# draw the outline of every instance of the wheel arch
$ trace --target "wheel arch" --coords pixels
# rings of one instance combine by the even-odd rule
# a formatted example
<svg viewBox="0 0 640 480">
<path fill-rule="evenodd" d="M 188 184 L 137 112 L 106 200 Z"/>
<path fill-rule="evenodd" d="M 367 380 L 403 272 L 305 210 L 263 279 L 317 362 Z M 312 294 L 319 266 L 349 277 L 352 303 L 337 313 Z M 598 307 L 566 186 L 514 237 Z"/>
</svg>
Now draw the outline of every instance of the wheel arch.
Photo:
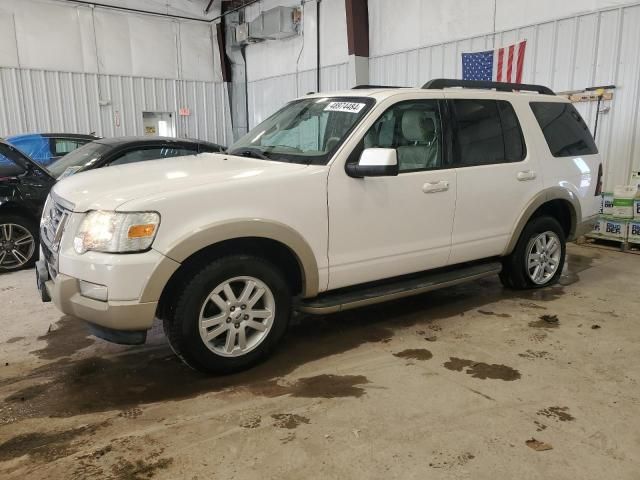
<svg viewBox="0 0 640 480">
<path fill-rule="evenodd" d="M 579 200 L 575 194 L 569 190 L 561 187 L 552 187 L 541 192 L 535 197 L 530 202 L 521 214 L 512 233 L 508 244 L 503 254 L 503 257 L 512 253 L 526 225 L 531 219 L 541 215 L 547 215 L 556 219 L 561 224 L 568 242 L 575 238 L 577 226 L 582 217 Z"/>
<path fill-rule="evenodd" d="M 158 275 L 162 280 L 150 283 L 142 294 L 143 299 L 159 299 L 159 313 L 161 314 L 175 290 L 190 273 L 207 261 L 225 255 L 242 253 L 259 256 L 268 259 L 283 271 L 292 288 L 294 294 L 299 294 L 304 297 L 312 297 L 318 294 L 319 286 L 319 279 L 317 263 L 311 248 L 302 236 L 286 225 L 262 220 L 252 219 L 222 224 L 212 225 L 176 242 L 165 254 L 174 266 L 170 269 L 164 269 L 164 274 Z"/>
</svg>

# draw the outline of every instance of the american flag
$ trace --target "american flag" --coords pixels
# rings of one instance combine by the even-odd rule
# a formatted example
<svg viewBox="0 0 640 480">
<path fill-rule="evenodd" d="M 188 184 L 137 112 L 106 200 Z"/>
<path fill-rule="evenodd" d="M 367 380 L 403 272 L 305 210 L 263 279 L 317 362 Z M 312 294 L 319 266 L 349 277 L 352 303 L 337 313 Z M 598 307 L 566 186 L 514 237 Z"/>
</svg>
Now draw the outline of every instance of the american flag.
<svg viewBox="0 0 640 480">
<path fill-rule="evenodd" d="M 492 80 L 506 82 L 521 83 L 523 70 L 525 50 L 526 50 L 526 39 L 518 43 L 497 49 L 480 52 L 468 53 L 462 53 L 463 80 L 481 80 L 490 81 Z"/>
</svg>

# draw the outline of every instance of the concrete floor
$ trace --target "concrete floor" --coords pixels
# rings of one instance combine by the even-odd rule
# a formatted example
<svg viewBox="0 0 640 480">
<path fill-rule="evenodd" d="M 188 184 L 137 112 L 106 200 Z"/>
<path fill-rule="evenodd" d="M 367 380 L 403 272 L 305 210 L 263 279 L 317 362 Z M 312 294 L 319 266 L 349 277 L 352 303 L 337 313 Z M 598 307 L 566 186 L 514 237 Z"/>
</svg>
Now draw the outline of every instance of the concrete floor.
<svg viewBox="0 0 640 480">
<path fill-rule="evenodd" d="M 302 478 L 499 479 L 640 479 L 640 256 L 572 245 L 561 285 L 534 292 L 516 293 L 503 290 L 495 278 L 380 306 L 326 317 L 299 317 L 275 356 L 263 365 L 239 375 L 209 379 L 185 368 L 174 358 L 159 328 L 144 347 L 120 347 L 88 337 L 81 322 L 59 315 L 53 306 L 38 302 L 32 270 L 0 276 L 0 477 L 4 479 L 298 479 Z M 533 438 L 552 450 L 537 451 L 525 442 Z"/>
</svg>

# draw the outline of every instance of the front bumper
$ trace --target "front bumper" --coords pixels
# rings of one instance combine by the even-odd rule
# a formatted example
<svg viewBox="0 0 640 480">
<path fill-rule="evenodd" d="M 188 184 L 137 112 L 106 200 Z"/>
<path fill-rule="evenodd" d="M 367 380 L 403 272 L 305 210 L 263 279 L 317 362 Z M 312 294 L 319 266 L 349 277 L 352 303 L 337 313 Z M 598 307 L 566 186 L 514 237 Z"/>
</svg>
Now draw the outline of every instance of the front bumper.
<svg viewBox="0 0 640 480">
<path fill-rule="evenodd" d="M 80 318 L 88 322 L 111 330 L 134 331 L 141 331 L 149 329 L 153 323 L 158 302 L 157 301 L 141 303 L 137 301 L 101 301 L 81 296 L 78 279 L 62 274 L 58 274 L 55 280 L 41 278 L 41 269 L 36 268 L 39 287 L 43 288 L 42 295 L 50 297 L 57 308 L 66 314 Z"/>
</svg>

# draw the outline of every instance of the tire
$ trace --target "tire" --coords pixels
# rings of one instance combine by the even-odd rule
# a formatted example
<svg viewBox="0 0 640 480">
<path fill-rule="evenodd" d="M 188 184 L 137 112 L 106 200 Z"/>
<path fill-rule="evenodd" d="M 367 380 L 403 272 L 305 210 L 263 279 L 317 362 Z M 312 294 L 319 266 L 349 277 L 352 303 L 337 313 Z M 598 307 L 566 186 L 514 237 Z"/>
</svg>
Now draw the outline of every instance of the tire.
<svg viewBox="0 0 640 480">
<path fill-rule="evenodd" d="M 11 214 L 0 214 L 0 273 L 18 270 L 31 267 L 34 265 L 38 255 L 38 229 L 36 223 L 29 219 L 19 215 Z"/>
<path fill-rule="evenodd" d="M 530 220 L 525 227 L 512 254 L 503 259 L 503 267 L 500 278 L 505 287 L 518 290 L 542 288 L 556 283 L 562 272 L 566 253 L 566 241 L 564 232 L 560 224 L 555 218 L 548 216 L 539 216 Z M 531 268 L 527 267 L 531 261 Z"/>
<path fill-rule="evenodd" d="M 165 333 L 174 352 L 190 367 L 207 373 L 228 374 L 249 368 L 264 359 L 275 347 L 286 331 L 291 313 L 291 294 L 290 289 L 281 271 L 264 259 L 248 255 L 231 255 L 215 260 L 196 272 L 176 294 L 174 307 L 163 321 Z M 254 287 L 244 299 L 243 294 L 251 283 Z M 257 300 L 253 295 L 257 295 L 263 291 Z M 243 337 L 245 341 L 244 349 L 241 342 Z M 231 291 L 231 298 L 228 292 L 227 285 Z"/>
</svg>

